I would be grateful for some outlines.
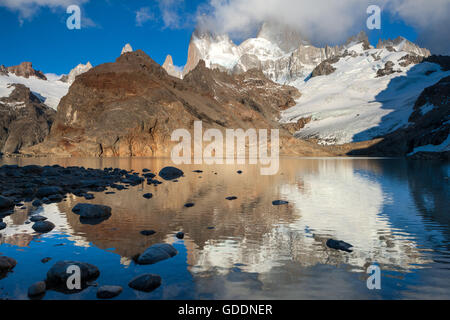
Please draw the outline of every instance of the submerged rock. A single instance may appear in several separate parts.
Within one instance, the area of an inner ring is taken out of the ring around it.
[[[286,205],[290,203],[287,201],[279,200],[275,200],[277,201],[273,201],[272,204],[275,206]]]
[[[172,258],[178,254],[177,250],[173,246],[169,244],[155,244],[147,249],[147,250],[137,258],[137,263],[141,265],[147,265],[154,264],[161,261]]]
[[[107,206],[100,205],[88,204],[78,203],[72,210],[74,213],[85,219],[90,219],[109,218],[111,215],[111,208]]]
[[[34,215],[30,217],[30,221],[32,222],[36,222],[43,221],[47,220],[47,218],[43,216],[39,215]]]
[[[160,276],[159,275],[149,274],[145,274],[132,279],[129,283],[129,287],[135,290],[146,292],[148,293],[153,291],[159,287],[160,287],[162,280]]]
[[[55,228],[55,226],[52,222],[48,221],[38,221],[32,226],[33,230],[34,230],[39,233],[47,233],[51,231]]]
[[[333,240],[334,239],[329,239],[326,243],[326,245],[330,248],[337,250],[339,250],[351,253],[354,250],[350,249],[354,247],[350,244],[343,241]]]
[[[144,230],[140,232],[142,235],[146,236],[150,236],[156,234],[156,231],[152,230]]]
[[[17,265],[17,261],[15,259],[5,256],[0,256],[0,278],[5,274],[13,269]]]
[[[121,286],[101,286],[97,291],[97,298],[102,299],[111,299],[116,297],[122,293],[123,289]]]
[[[48,257],[44,258],[40,261],[45,264],[45,263],[49,262],[52,258]]]
[[[177,168],[173,167],[165,167],[159,172],[159,176],[165,180],[168,181],[177,179],[183,176],[184,174],[184,172]]]
[[[182,239],[184,239],[185,234],[182,232],[178,232],[176,235],[177,238],[181,240]]]
[[[46,291],[46,284],[44,281],[40,281],[35,283],[28,288],[28,297],[33,298],[39,297],[44,295]]]

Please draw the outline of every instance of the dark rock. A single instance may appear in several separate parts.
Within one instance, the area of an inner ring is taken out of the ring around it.
[[[193,203],[188,203],[184,205],[186,208],[190,208],[195,206],[195,204]]]
[[[0,211],[4,210],[8,210],[14,208],[15,205],[13,200],[10,199],[3,196],[0,196]]]
[[[44,281],[40,281],[35,283],[28,288],[28,295],[30,298],[34,298],[39,296],[43,296],[45,294],[46,290],[46,284]]]
[[[331,65],[339,61],[340,57],[333,57],[333,58],[325,60],[318,65],[313,71],[311,75],[311,78],[319,76],[325,76],[334,73],[337,69]]]
[[[51,126],[55,118],[56,111],[47,106],[34,94],[25,85],[19,84],[12,84],[13,90],[9,97],[0,98],[0,131],[0,152],[7,154],[12,154],[19,153],[22,149],[33,146],[43,141],[50,131]],[[18,104],[21,108],[12,108],[7,104]]]
[[[62,195],[58,194],[55,194],[48,196],[48,199],[51,203],[60,202],[64,199]]]
[[[42,187],[38,189],[36,193],[36,197],[41,198],[48,197],[52,195],[61,194],[63,193],[63,190],[59,187],[53,186],[49,186],[51,187]]]
[[[239,199],[237,197],[233,196],[229,197],[227,197],[226,200],[233,201]]]
[[[381,77],[386,76],[392,74],[396,72],[393,68],[396,65],[391,61],[387,61],[384,68],[377,71],[377,77]]]
[[[85,219],[91,219],[106,218],[111,216],[111,208],[107,206],[90,204],[86,204],[78,203],[72,210],[74,213]]]
[[[156,234],[156,232],[152,230],[144,230],[140,232],[142,235],[147,236],[151,236],[155,234]]]
[[[85,194],[84,197],[86,200],[91,200],[95,198],[96,197],[92,194]]]
[[[38,200],[33,201],[32,204],[34,207],[38,207],[42,205],[42,202],[41,201],[37,199]]]
[[[236,172],[239,174],[242,174],[244,172],[240,170]]]
[[[354,247],[353,246],[343,241],[339,241],[331,239],[329,239],[326,243],[326,245],[330,248],[337,250],[339,250],[351,253],[354,250],[350,249]]]
[[[147,249],[144,253],[139,256],[136,262],[141,265],[147,265],[154,264],[161,261],[174,257],[178,252],[172,245],[168,244],[155,244]]]
[[[17,262],[15,259],[8,257],[4,256],[0,256],[0,279],[1,279],[9,272],[14,269],[14,268],[17,264]]]
[[[98,288],[97,293],[97,298],[102,299],[111,299],[116,297],[122,293],[123,289],[121,286],[102,286]]]
[[[286,205],[290,203],[287,201],[279,200],[275,200],[277,201],[273,201],[272,204],[275,206]]]
[[[34,230],[39,233],[47,233],[51,231],[55,228],[55,226],[52,222],[48,221],[39,221],[33,224],[35,225],[32,226],[33,230]]]
[[[6,228],[7,227],[6,223],[5,223],[2,221],[0,221],[0,230],[2,230]]]
[[[153,194],[149,193],[145,194],[142,196],[146,199],[151,199],[153,196]]]
[[[180,239],[184,239],[185,234],[182,232],[178,232],[176,235],[177,238]]]
[[[99,277],[100,273],[99,269],[95,266],[87,263],[75,261],[58,261],[53,265],[47,273],[46,283],[52,287],[61,287],[61,289],[66,288],[68,278],[72,275],[67,272],[69,267],[75,265],[79,267],[81,272],[81,284],[85,286],[88,282],[93,281]]]
[[[183,176],[184,174],[184,172],[177,168],[173,167],[165,167],[159,172],[159,176],[165,180],[168,181],[177,179]]]
[[[160,276],[151,274],[146,274],[139,276],[131,280],[129,284],[129,287],[135,290],[136,290],[149,293],[160,287],[162,280]]]
[[[43,221],[47,220],[47,218],[43,216],[39,215],[34,215],[30,217],[30,221],[32,222],[36,222]]]
[[[195,170],[192,172],[197,173],[203,173],[203,171],[201,170]]]
[[[148,179],[152,179],[156,177],[157,176],[153,173],[147,173],[143,175],[144,177]]]

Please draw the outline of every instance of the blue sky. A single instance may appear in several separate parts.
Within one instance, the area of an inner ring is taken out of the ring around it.
[[[196,26],[196,18],[199,6],[203,7],[209,3],[205,0],[192,0],[188,1],[176,0],[135,0],[131,1],[109,0],[73,0],[81,3],[83,22],[82,30],[68,30],[66,24],[67,14],[63,5],[52,7],[32,7],[32,14],[7,5],[9,0],[0,0],[0,35],[2,43],[6,45],[6,49],[0,50],[0,63],[7,66],[16,65],[23,61],[32,61],[35,68],[47,73],[64,74],[79,63],[90,61],[93,65],[114,61],[120,54],[121,49],[126,43],[130,43],[134,49],[142,49],[161,65],[167,54],[172,54],[175,64],[181,66],[185,64],[190,37]],[[365,30],[369,35],[372,43],[376,44],[379,38],[394,38],[401,35],[413,41],[417,38],[416,30],[399,19],[387,14],[382,15],[383,29],[371,32],[362,24],[360,30]],[[50,2],[65,3],[69,0],[45,0]],[[17,0],[29,2],[34,0]]]

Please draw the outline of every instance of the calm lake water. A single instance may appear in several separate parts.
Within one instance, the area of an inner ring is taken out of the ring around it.
[[[96,282],[100,285],[121,285],[125,291],[116,299],[412,299],[425,298],[450,299],[450,163],[383,159],[281,159],[279,175],[261,176],[258,166],[178,166],[186,175],[177,182],[165,182],[157,187],[145,184],[112,194],[96,193],[94,201],[69,195],[67,201],[34,209],[29,203],[26,210],[17,209],[13,215],[4,219],[8,227],[0,233],[0,253],[16,259],[18,263],[14,271],[0,281],[0,299],[26,299],[29,285],[44,279],[49,268],[58,260],[78,260],[96,265],[102,273]],[[2,159],[0,164],[82,166],[89,168],[113,167],[141,172],[145,167],[155,172],[172,163],[166,159]],[[112,217],[99,225],[93,226],[81,224],[78,216],[70,211],[78,202],[102,204],[112,207]],[[180,253],[175,257],[151,266],[137,266],[131,258],[153,244],[172,243]],[[128,287],[128,281],[143,273],[160,274],[163,285],[152,293],[137,292]],[[40,235],[34,233],[27,221],[35,209],[57,226],[51,233]],[[96,299],[96,287],[89,287],[80,293],[68,295],[49,290],[43,299]],[[368,291],[366,270],[375,263],[382,269],[381,290]],[[351,254],[326,248],[325,241],[330,238],[343,240],[355,246]],[[139,232],[148,229],[158,231],[154,236],[144,237]],[[272,206],[274,200],[289,200],[288,206]],[[176,239],[175,234],[181,230],[186,234],[184,240]],[[155,194],[152,200],[145,200],[142,195],[149,192]],[[183,207],[188,202],[196,203],[192,209]],[[236,201],[224,200],[230,196],[239,197]],[[45,264],[40,259],[51,257],[51,261]],[[199,174],[191,171],[204,170]]]

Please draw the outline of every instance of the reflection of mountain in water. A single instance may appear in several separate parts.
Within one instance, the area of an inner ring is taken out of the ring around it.
[[[83,225],[71,210],[77,202],[89,202],[72,196],[55,206],[46,206],[43,213],[63,232],[67,232],[78,245],[91,244],[104,250],[114,248],[124,265],[130,263],[130,258],[155,243],[175,241],[174,234],[182,230],[186,233],[187,262],[191,273],[200,278],[214,274],[235,276],[232,269],[237,263],[245,273],[258,273],[255,284],[274,282],[270,274],[290,271],[294,266],[349,265],[352,271],[363,272],[370,263],[377,262],[385,269],[407,271],[430,263],[430,257],[422,250],[431,248],[428,239],[431,235],[438,242],[446,241],[449,235],[436,224],[442,223],[449,228],[442,211],[448,201],[448,188],[443,188],[441,182],[434,186],[429,180],[442,173],[438,169],[419,173],[420,169],[395,160],[357,160],[283,159],[280,164],[281,172],[275,176],[261,176],[257,166],[236,167],[230,166],[204,167],[184,166],[185,177],[177,183],[167,182],[157,187],[144,185],[110,195],[96,193],[92,202],[112,206],[112,217],[99,225]],[[54,160],[62,165],[83,165],[87,167],[117,167],[139,171],[146,167],[157,173],[168,161],[161,159],[88,159]],[[354,252],[348,255],[325,248],[325,241],[329,238],[344,240],[356,246]],[[423,193],[427,189],[434,195],[433,206],[424,212]],[[272,201],[278,199],[289,200],[289,206],[272,207]],[[158,233],[151,237],[141,236],[140,230],[154,229]],[[150,201],[141,196],[150,191],[155,195]],[[184,208],[186,202],[195,202],[195,208]],[[224,200],[229,196],[238,196],[236,201]],[[196,169],[203,169],[205,173],[192,173]],[[241,176],[235,172],[239,169],[245,171]],[[435,219],[432,226],[428,219]],[[431,217],[424,220],[425,213]]]

